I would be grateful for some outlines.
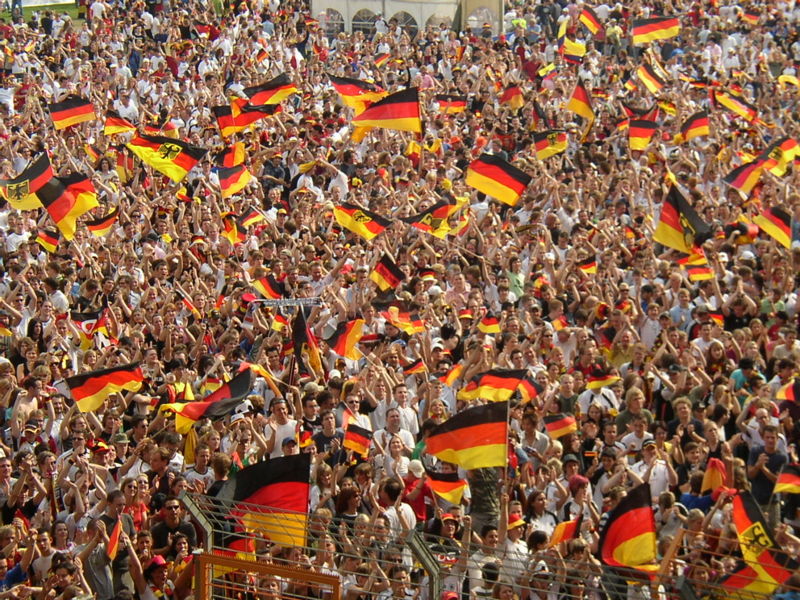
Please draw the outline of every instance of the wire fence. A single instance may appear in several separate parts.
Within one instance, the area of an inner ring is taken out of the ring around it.
[[[196,597],[374,600],[480,600],[484,598],[534,600],[541,598],[626,600],[651,598],[660,600],[714,598],[764,599],[782,591],[800,592],[797,579],[780,566],[790,559],[790,549],[774,549],[756,561],[743,561],[737,538],[710,532],[679,530],[673,538],[660,541],[661,561],[649,570],[613,569],[596,560],[596,538],[576,538],[553,548],[536,536],[514,539],[518,534],[487,546],[462,526],[435,535],[414,530],[407,531],[390,515],[336,517],[324,508],[309,515],[270,511],[262,506],[228,502],[201,496],[183,496],[184,502],[204,533],[204,552],[197,568]]]

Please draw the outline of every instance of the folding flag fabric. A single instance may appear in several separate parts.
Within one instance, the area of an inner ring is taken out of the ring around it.
[[[71,95],[61,102],[53,103],[48,105],[48,109],[55,128],[57,130],[61,130],[71,126],[96,119],[93,104],[89,101],[74,95]]]
[[[710,228],[701,218],[675,186],[671,187],[661,209],[660,219],[653,236],[654,240],[665,246],[678,250],[687,254],[692,254],[694,248],[703,243],[710,233]]]
[[[595,369],[588,375],[586,387],[588,389],[599,389],[613,384],[620,380],[619,376],[612,375],[600,369]]]
[[[236,99],[229,105],[214,106],[211,110],[215,117],[218,126],[223,137],[228,137],[234,134],[245,130],[249,126],[262,119],[282,111],[279,105],[268,105],[254,106],[249,104],[243,99]]]
[[[647,19],[633,19],[631,31],[634,45],[646,44],[653,41],[660,40],[669,39],[678,35],[681,28],[679,19],[672,17],[655,17]]]
[[[302,547],[306,545],[307,516],[309,509],[309,500],[311,457],[310,453],[301,453],[272,459],[249,466],[238,472],[235,477],[234,501],[247,505],[231,510],[235,516],[241,515],[242,523],[247,530],[257,532],[276,545],[288,547]]]
[[[363,335],[365,321],[362,319],[356,319],[351,321],[339,323],[333,335],[326,339],[327,343],[333,351],[340,356],[354,360],[360,359],[363,356],[356,346]]]
[[[284,73],[261,85],[244,88],[243,93],[250,99],[250,103],[255,106],[278,104],[285,99],[299,90],[292,82],[289,76]]]
[[[58,244],[60,240],[60,234],[57,230],[47,229],[39,230],[35,241],[49,253],[54,253],[57,249]]]
[[[439,473],[426,470],[427,478],[427,482],[432,491],[452,504],[459,505],[463,497],[463,494],[468,484],[466,480],[459,477],[457,472],[445,473]]]
[[[741,20],[746,22],[751,25],[757,25],[759,20],[760,15],[756,12],[751,9],[742,11],[740,15]]]
[[[123,390],[132,391],[137,391],[141,388],[144,378],[138,362],[127,365],[88,372],[68,378],[65,381],[70,390],[72,397],[81,412],[92,412],[101,407],[103,403],[110,394],[119,392]]]
[[[121,523],[123,522],[120,516],[109,534],[109,539],[106,545],[106,554],[109,560],[112,561],[116,558],[120,545],[120,540],[122,528]]]
[[[665,86],[665,82],[659,77],[651,66],[647,64],[642,64],[637,70],[637,76],[652,94],[657,95],[660,90]]]
[[[389,323],[409,335],[426,331],[425,322],[420,318],[418,314],[413,314],[406,312],[401,312],[395,307],[390,307],[388,311],[381,313],[381,316],[385,317]]]
[[[51,181],[54,175],[47,152],[42,152],[15,178],[7,180],[0,179],[0,193],[14,209],[23,211],[41,208],[42,204],[36,194],[44,185]]]
[[[123,118],[116,112],[112,110],[107,110],[104,125],[104,135],[110,135],[130,132],[136,130],[135,125]]]
[[[605,526],[600,533],[599,546],[602,561],[608,565],[618,567],[627,567],[650,571],[658,571],[656,548],[656,532],[654,515],[651,505],[651,491],[648,483],[643,483],[633,489],[629,489],[627,494],[609,514]]]
[[[418,359],[403,368],[403,374],[408,375],[422,373],[426,372],[426,365],[422,359]]]
[[[449,387],[453,386],[456,380],[460,377],[463,370],[463,366],[461,363],[457,363],[450,369],[446,372],[437,377],[437,379]]]
[[[469,165],[465,181],[468,185],[506,204],[514,206],[533,178],[531,176],[497,156],[484,153]]]
[[[213,156],[213,163],[219,166],[226,167],[234,167],[244,163],[245,157],[245,148],[243,142],[236,142],[231,146],[224,149]]]
[[[363,457],[367,456],[369,451],[373,435],[371,431],[361,427],[354,422],[350,422],[345,426],[343,442],[342,443],[343,448],[348,449]]]
[[[773,238],[786,248],[791,248],[791,225],[792,219],[790,214],[785,210],[777,205],[773,207],[765,209],[758,215],[753,218],[753,222],[757,225]]]
[[[757,108],[739,96],[730,93],[725,91],[717,90],[713,90],[713,96],[714,102],[718,103],[730,111],[748,122],[752,122],[757,116]]]
[[[489,334],[493,334],[500,333],[501,331],[499,320],[491,314],[487,314],[478,324],[478,330],[484,333]]]
[[[721,327],[724,325],[724,317],[721,311],[710,311],[709,316],[713,322],[717,325]]]
[[[516,391],[520,394],[522,404],[527,404],[539,396],[544,390],[544,388],[530,376],[526,376],[520,383]]]
[[[778,81],[781,86],[790,84],[800,88],[800,80],[796,76],[790,75],[781,75],[778,77]]]
[[[142,134],[133,138],[126,146],[146,164],[168,177],[175,182],[181,181],[186,175],[207,153],[207,149],[191,145],[183,141],[161,136],[150,136]]]
[[[308,327],[302,307],[299,307],[292,325],[292,333],[293,351],[298,367],[300,373],[315,374],[322,374],[323,370],[319,348],[316,338]]]
[[[228,415],[240,404],[243,398],[249,394],[252,388],[252,372],[248,370],[240,373],[202,400],[182,403],[178,402],[164,404],[159,408],[163,412],[171,412],[175,414],[175,425],[177,433],[186,434],[197,421],[206,418],[220,418]]]
[[[719,458],[709,458],[707,463],[702,482],[701,489],[701,493],[708,491],[713,492],[718,488],[726,485],[726,469],[724,464]]]
[[[245,166],[240,164],[240,165],[228,168],[219,168],[217,172],[219,180],[222,198],[227,198],[237,194],[252,180],[252,176]]]
[[[105,216],[86,222],[87,227],[95,237],[103,237],[109,232],[110,232],[117,220],[120,211],[119,207],[117,207]]]
[[[370,279],[375,282],[379,289],[384,292],[390,289],[395,289],[405,278],[405,273],[399,269],[389,255],[384,254],[375,266],[370,275]]]
[[[443,461],[453,463],[467,470],[506,466],[508,457],[508,402],[497,402],[468,408],[458,413],[432,430],[426,441],[426,451]]]
[[[467,106],[467,96],[444,94],[438,94],[433,98],[437,104],[440,111],[446,114],[455,114],[463,112]]]
[[[256,208],[251,208],[239,218],[238,222],[241,227],[246,229],[258,223],[266,220],[265,215],[261,211]]]
[[[789,382],[778,389],[776,393],[776,399],[781,400],[785,400],[793,402],[797,402],[800,401],[800,378],[794,377]]]
[[[549,547],[553,547],[563,542],[575,539],[580,535],[580,531],[583,515],[579,514],[575,519],[568,521],[562,521],[556,526],[551,535],[549,543]]]
[[[650,143],[655,132],[658,128],[657,124],[649,120],[636,119],[629,121],[628,133],[629,135],[629,145],[631,150],[645,150]]]
[[[782,137],[769,145],[758,157],[763,161],[763,168],[773,174],[780,177],[786,174],[788,166],[800,156],[800,145],[797,140],[787,137]]]
[[[543,160],[560,153],[566,150],[568,142],[567,132],[560,130],[550,130],[548,131],[534,133],[533,138],[536,156],[539,160]]]
[[[760,179],[764,169],[762,160],[757,159],[739,166],[723,177],[723,181],[728,185],[747,195],[749,195]]]
[[[247,239],[247,235],[244,229],[239,227],[237,220],[234,215],[230,214],[222,215],[223,227],[222,235],[232,246],[241,243]]]
[[[793,463],[784,465],[783,469],[778,476],[774,488],[774,493],[800,494],[800,465]]]
[[[422,133],[418,88],[408,88],[390,95],[375,103],[358,115],[353,118],[352,124],[357,127],[376,127],[394,130]]]
[[[585,5],[579,16],[579,21],[589,30],[592,35],[596,35],[601,30],[603,26],[597,15],[591,7]]]
[[[596,259],[592,256],[591,256],[576,263],[577,267],[585,274],[593,274],[597,273],[597,264]]]
[[[78,330],[81,341],[81,349],[88,350],[93,345],[93,338],[96,333],[102,333],[107,334],[105,315],[103,311],[85,312],[80,313],[71,310],[69,317]]]
[[[697,281],[710,280],[714,278],[714,271],[707,265],[687,265],[685,268],[689,280],[695,282]]]
[[[535,98],[533,101],[533,107],[534,111],[533,115],[534,121],[534,126],[538,128],[541,123],[547,128],[551,127],[550,121],[546,113],[540,104],[539,104]]]
[[[595,117],[591,102],[591,96],[583,84],[580,81],[576,86],[569,101],[565,108],[573,112],[589,122],[594,121]]]
[[[66,240],[72,240],[76,230],[78,218],[99,205],[94,187],[90,179],[81,173],[73,173],[66,177],[55,177],[37,191],[37,195],[50,216]]]
[[[686,142],[701,136],[706,136],[710,135],[708,112],[704,110],[696,113],[689,117],[682,125],[679,134],[675,137],[674,142],[679,143]]]
[[[183,306],[184,304],[185,309],[189,311],[196,319],[200,319],[202,316],[200,312],[192,302],[190,298],[182,292],[179,292],[181,299]]]
[[[545,415],[544,422],[547,434],[551,439],[556,440],[570,433],[577,431],[577,421],[573,416],[566,414],[558,414],[554,415]]]
[[[373,239],[391,225],[392,221],[374,213],[353,204],[343,203],[341,205],[335,206],[333,212],[337,223],[346,229],[368,240]]]
[[[517,85],[507,86],[500,98],[500,104],[508,105],[513,110],[518,110],[523,107],[525,103],[521,88]]]
[[[791,557],[776,544],[773,533],[754,498],[748,491],[740,491],[733,499],[732,519],[736,529],[744,561],[756,572],[758,577],[748,587],[749,591],[755,591],[765,594],[770,594],[790,577],[798,565]]]
[[[586,45],[580,42],[574,41],[568,37],[565,37],[561,48],[564,59],[567,63],[574,64],[580,64],[587,51]]]
[[[357,79],[338,77],[328,75],[331,84],[340,96],[343,104],[354,109],[357,115],[359,114],[372,104],[386,97],[389,93],[379,86],[373,83],[362,81]]]
[[[459,400],[472,400],[480,398],[497,402],[504,402],[509,400],[527,374],[527,370],[494,369],[474,376],[471,380],[457,395]]]
[[[275,280],[274,275],[268,275],[266,277],[254,280],[252,285],[259,293],[263,297],[269,299],[277,299],[285,297],[285,288],[283,284]]]
[[[462,206],[458,202],[452,203],[444,200],[437,203],[431,207],[417,214],[406,217],[401,217],[400,220],[420,230],[430,234],[440,239],[444,238],[450,230],[448,219]]]

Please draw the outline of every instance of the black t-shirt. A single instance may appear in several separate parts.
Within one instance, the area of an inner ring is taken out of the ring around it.
[[[724,329],[727,331],[733,331],[747,327],[752,318],[746,314],[737,317],[733,311],[730,314],[724,317]]]
[[[195,548],[197,545],[197,539],[196,532],[193,526],[187,522],[181,521],[175,528],[168,526],[166,522],[162,521],[151,528],[151,533],[153,537],[153,548],[161,548],[168,545],[169,541],[169,534],[176,534],[178,533],[186,535],[189,541],[190,548]]]

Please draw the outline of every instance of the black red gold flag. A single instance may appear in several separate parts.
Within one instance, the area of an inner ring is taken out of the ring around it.
[[[494,402],[469,408],[458,413],[432,430],[426,441],[426,451],[443,461],[456,464],[467,470],[506,466],[508,457],[508,402]]]
[[[244,94],[250,99],[250,103],[254,106],[258,106],[270,104],[278,104],[282,101],[298,91],[298,89],[291,80],[288,75],[284,73],[265,83],[257,86],[248,87],[243,90]]]
[[[70,390],[72,397],[81,412],[92,412],[101,407],[103,403],[110,394],[119,392],[123,390],[132,391],[139,391],[145,378],[137,362],[129,365],[87,372],[66,379],[65,381]]]
[[[465,181],[470,186],[506,204],[515,205],[531,181],[531,176],[497,156],[484,153],[469,165]]]

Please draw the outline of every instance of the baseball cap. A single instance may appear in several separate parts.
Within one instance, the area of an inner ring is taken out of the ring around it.
[[[578,457],[574,454],[569,453],[565,455],[562,460],[562,464],[567,464],[568,462],[572,462],[579,463]]]
[[[297,444],[297,442],[295,438],[290,436],[283,439],[281,446],[283,446],[289,444]]]
[[[115,444],[119,444],[130,443],[130,440],[126,433],[118,432],[112,437],[111,442]]]

